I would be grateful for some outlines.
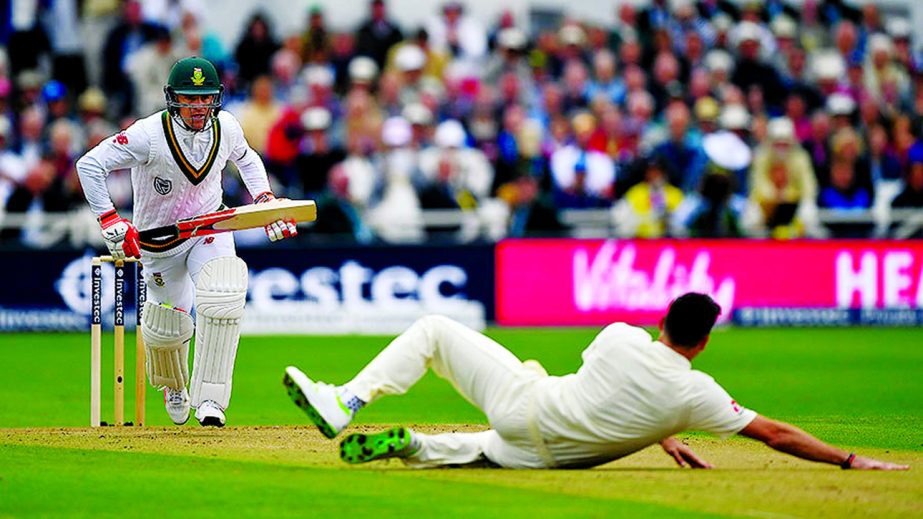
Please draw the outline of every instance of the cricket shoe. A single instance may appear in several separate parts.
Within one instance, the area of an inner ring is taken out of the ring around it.
[[[379,433],[371,434],[354,433],[346,437],[340,444],[340,457],[343,461],[353,464],[363,463],[375,460],[396,457],[405,458],[414,454],[419,450],[419,443],[415,441],[411,430],[404,427],[397,427]]]
[[[170,388],[164,388],[164,401],[166,410],[172,421],[177,425],[183,425],[188,421],[190,414],[190,400],[188,392],[185,388],[178,390]]]
[[[295,366],[288,366],[285,371],[283,382],[292,401],[307,414],[312,421],[325,436],[332,439],[350,423],[354,415],[355,411],[344,403],[336,387],[332,385],[320,382],[314,382]]]
[[[223,427],[225,424],[225,415],[223,409],[215,402],[211,400],[206,400],[201,404],[199,405],[196,411],[195,416],[199,423],[203,426]]]

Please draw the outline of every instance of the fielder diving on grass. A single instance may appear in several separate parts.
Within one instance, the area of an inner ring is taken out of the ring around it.
[[[674,300],[662,321],[657,341],[644,330],[620,322],[604,328],[583,353],[583,365],[574,375],[550,376],[534,361],[523,362],[495,341],[446,317],[431,316],[420,319],[379,353],[355,378],[340,387],[313,381],[297,368],[288,366],[283,379],[292,400],[303,409],[326,437],[333,438],[346,428],[360,408],[384,395],[403,394],[431,368],[437,375],[448,380],[463,396],[486,414],[492,429],[482,432],[427,435],[401,427],[375,434],[351,434],[340,443],[340,457],[351,464],[398,456],[411,467],[483,465],[511,468],[587,468],[629,455],[657,442],[681,466],[712,468],[708,463],[671,435],[690,430],[703,431],[726,437],[737,434],[756,439],[777,450],[809,460],[855,469],[901,470],[909,467],[855,455],[824,443],[792,425],[762,417],[738,404],[709,375],[691,368],[691,360],[704,350],[721,308],[706,294],[688,293]]]
[[[222,170],[232,161],[256,204],[274,200],[264,166],[258,154],[250,148],[235,117],[221,110],[223,87],[214,66],[204,58],[192,57],[179,60],[171,69],[165,90],[167,109],[140,120],[87,152],[76,164],[83,190],[94,213],[98,216],[104,239],[113,258],[142,257],[148,293],[141,326],[146,352],[147,370],[151,384],[164,390],[165,407],[174,424],[186,423],[192,406],[197,420],[204,426],[223,426],[231,394],[233,373],[247,288],[247,266],[237,256],[231,233],[189,237],[149,234],[152,229],[174,224],[179,219],[216,211],[222,206]],[[107,191],[106,178],[110,171],[130,168],[133,194],[133,222],[119,216]],[[264,226],[272,242],[297,235],[295,222],[284,216]],[[188,351],[194,329],[196,337],[192,376],[188,372]],[[195,307],[195,323],[189,314]]]

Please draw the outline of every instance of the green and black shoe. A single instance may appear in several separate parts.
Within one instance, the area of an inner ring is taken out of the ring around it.
[[[396,457],[407,457],[415,453],[418,449],[412,440],[412,435],[410,429],[403,427],[397,427],[379,433],[371,434],[354,433],[346,437],[340,444],[340,456],[343,461],[353,464],[364,463],[375,460]]]

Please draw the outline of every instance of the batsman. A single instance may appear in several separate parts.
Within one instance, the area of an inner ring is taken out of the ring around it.
[[[207,236],[145,241],[143,231],[174,223],[180,219],[218,210],[222,205],[222,172],[229,160],[235,164],[255,204],[274,199],[262,160],[246,141],[237,118],[221,110],[224,89],[214,66],[204,58],[190,57],[175,62],[164,89],[167,109],[139,120],[121,132],[101,142],[77,161],[77,169],[87,201],[97,217],[109,252],[116,260],[128,257],[142,258],[148,290],[141,326],[147,357],[147,372],[151,385],[163,390],[166,410],[173,422],[180,425],[188,420],[191,406],[200,425],[223,427],[231,394],[233,373],[248,283],[247,265],[237,256],[231,232]],[[133,221],[120,217],[109,195],[105,179],[111,171],[130,168],[133,193]],[[271,242],[297,235],[294,221],[278,220],[264,227]],[[191,380],[188,369],[189,343],[195,331],[196,340]]]

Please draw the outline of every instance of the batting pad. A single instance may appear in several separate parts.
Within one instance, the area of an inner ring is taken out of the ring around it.
[[[148,377],[151,384],[160,389],[167,387],[175,389],[184,389],[189,383],[188,367],[188,355],[189,341],[193,334],[194,324],[189,314],[165,305],[147,301],[144,307],[141,330],[146,352],[146,365]]]
[[[246,264],[238,257],[220,257],[208,261],[199,273],[196,288],[196,337],[191,389],[192,407],[197,407],[206,400],[212,400],[224,409],[228,407],[231,392],[233,371],[240,333],[240,323],[245,305],[248,277]]]

